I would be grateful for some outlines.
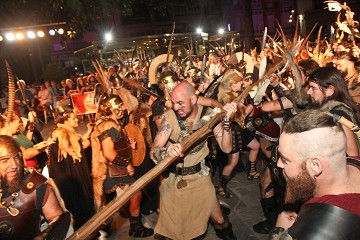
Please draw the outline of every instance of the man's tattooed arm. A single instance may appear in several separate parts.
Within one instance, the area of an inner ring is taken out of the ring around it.
[[[163,118],[161,124],[160,128],[155,138],[150,151],[150,156],[152,160],[156,163],[157,163],[164,159],[165,158],[166,148],[164,147],[169,139],[171,133],[171,129],[170,124],[165,120],[167,119]]]

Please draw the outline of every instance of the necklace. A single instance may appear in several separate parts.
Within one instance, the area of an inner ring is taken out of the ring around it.
[[[16,208],[12,207],[12,205],[14,205],[16,197],[20,195],[16,192],[11,193],[12,199],[8,204],[5,200],[2,199],[3,193],[2,194],[3,189],[0,189],[0,208],[6,208],[8,213],[12,216],[16,217],[19,213],[19,210]]]

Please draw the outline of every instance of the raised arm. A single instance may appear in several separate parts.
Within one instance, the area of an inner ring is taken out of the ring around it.
[[[167,121],[165,117],[163,117],[161,123],[160,128],[153,142],[150,152],[150,156],[155,163],[156,163],[164,159],[166,151],[166,147],[165,149],[164,147],[168,141],[171,133],[171,127],[169,123]]]
[[[226,153],[230,153],[232,149],[232,138],[231,125],[230,125],[236,111],[237,111],[236,102],[226,104],[223,108],[223,109],[226,113],[224,118],[222,122],[215,127],[213,132],[220,147],[222,151]]]

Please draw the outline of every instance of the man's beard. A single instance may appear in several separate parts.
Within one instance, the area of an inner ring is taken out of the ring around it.
[[[324,103],[325,101],[326,103],[326,98],[322,101],[316,101],[313,97],[309,96],[308,108],[311,109],[320,109]]]
[[[23,168],[24,170],[24,168],[20,166],[15,178],[13,180],[9,181],[8,181],[6,177],[4,177],[0,176],[1,183],[0,186],[4,191],[6,193],[11,193],[15,192],[19,190],[21,186],[21,182],[24,175]],[[21,164],[22,166],[24,165],[22,164]]]
[[[183,117],[181,117],[178,113],[177,111],[176,114],[180,120],[184,121],[190,116],[194,109],[194,108],[192,105],[191,108],[189,112]]]
[[[312,197],[314,192],[316,188],[316,183],[315,179],[313,179],[307,171],[306,168],[306,164],[304,163],[301,168],[301,172],[294,178],[288,178],[285,173],[284,176],[286,180],[286,184],[285,201],[287,203],[294,203],[297,201],[304,201]]]

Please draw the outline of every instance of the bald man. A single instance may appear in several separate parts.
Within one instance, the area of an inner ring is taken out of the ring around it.
[[[205,157],[210,153],[205,140],[199,143],[195,143],[185,154],[180,143],[193,133],[193,126],[200,120],[203,106],[198,105],[194,87],[187,82],[182,82],[174,88],[171,97],[173,108],[165,112],[160,129],[156,136],[150,153],[152,158],[156,163],[162,160],[166,154],[173,157],[179,157],[179,160],[173,165],[169,175],[162,180],[160,187],[160,211],[158,220],[155,230],[156,234],[155,239],[168,239],[187,240],[196,238],[205,234],[207,229],[209,218],[211,219],[217,235],[222,239],[236,239],[232,230],[232,226],[227,217],[222,214],[209,173],[209,169],[205,164]],[[232,145],[232,138],[230,128],[230,120],[236,111],[236,104],[232,103],[224,106],[225,116],[223,122],[217,125],[213,131],[217,141],[223,151],[227,153],[231,151]]]
[[[282,168],[287,184],[286,188],[285,201],[289,203],[297,201],[305,201],[298,215],[293,212],[284,212],[279,215],[276,226],[268,239],[285,239],[284,236],[290,236],[294,239],[357,239],[360,234],[360,162],[359,158],[346,158],[347,139],[342,127],[333,121],[333,117],[319,110],[309,110],[297,115],[286,124],[280,137],[278,167]]]

